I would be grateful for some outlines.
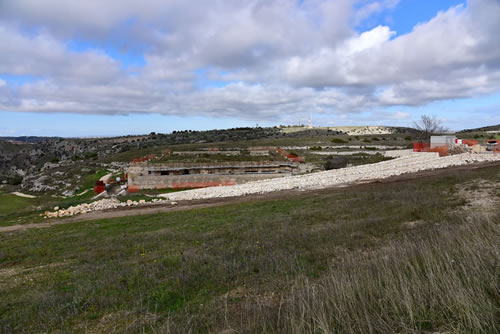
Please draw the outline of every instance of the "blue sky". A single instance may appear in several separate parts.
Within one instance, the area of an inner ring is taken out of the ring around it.
[[[500,29],[500,4],[497,0],[441,1],[391,0],[267,0],[231,1],[215,3],[203,0],[188,2],[145,0],[139,4],[135,1],[72,1],[52,0],[42,4],[26,0],[0,3],[0,89],[0,136],[38,135],[53,136],[109,136],[190,129],[198,130],[260,125],[265,126],[306,123],[310,113],[317,126],[366,125],[385,125],[408,126],[423,114],[435,115],[453,130],[500,123],[500,42],[496,35]]]

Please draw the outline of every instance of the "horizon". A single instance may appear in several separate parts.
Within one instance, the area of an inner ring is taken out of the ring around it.
[[[454,131],[500,124],[500,41],[496,36],[500,28],[500,2],[496,0],[417,2],[406,0],[284,0],[236,2],[158,2],[154,0],[113,2],[52,0],[43,4],[25,0],[0,2],[0,103],[0,137],[51,136],[67,138],[111,137],[190,130],[200,131],[244,127],[306,124],[311,115],[315,126],[333,127],[374,125],[408,127],[422,115],[436,116],[448,128]]]
[[[170,132],[158,132],[152,131],[147,133],[127,134],[122,135],[82,136],[37,136],[29,135],[7,136],[0,135],[0,138],[21,138],[25,137],[48,138],[77,139],[105,139],[125,137],[134,137],[147,136],[153,133],[156,135],[169,135],[175,132],[191,131],[195,132],[212,131],[222,131],[231,129],[246,128],[261,128],[302,127],[309,129],[307,124],[282,125],[265,127],[261,126],[247,127],[221,128],[217,129],[217,128],[201,130],[186,129],[174,130]],[[363,128],[364,127],[410,128],[416,130],[414,126],[398,126],[376,125],[349,125],[327,126],[313,126],[312,129],[344,128],[357,127]],[[478,129],[476,128],[466,128],[462,129],[456,130],[448,129],[445,133],[456,133],[462,131]],[[491,126],[497,126],[497,124],[491,124],[477,128],[481,128]]]

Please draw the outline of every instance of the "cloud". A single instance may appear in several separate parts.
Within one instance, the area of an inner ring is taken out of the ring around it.
[[[119,63],[98,50],[92,50],[80,53],[68,51],[64,43],[43,32],[31,37],[9,26],[0,26],[0,40],[2,40],[0,62],[0,73],[6,73],[10,75],[24,75],[51,78],[60,81],[70,81],[76,83],[85,83],[108,82],[119,75],[120,69]]]
[[[294,0],[204,1],[159,0],[58,1],[0,1],[0,74],[34,76],[36,80],[13,88],[5,80],[0,81],[0,110],[19,111],[124,114],[133,113],[156,113],[172,115],[202,115],[214,117],[225,116],[251,120],[278,120],[285,116],[307,114],[311,111],[338,116],[389,106],[420,105],[439,100],[475,97],[500,91],[500,40],[497,35],[500,30],[500,2],[496,0],[469,0],[465,6],[461,5],[437,13],[435,17],[414,27],[410,33],[399,35],[388,26],[379,25],[367,31],[357,32],[354,28],[365,20],[395,7],[399,1],[313,0],[298,3]],[[124,70],[121,63],[104,50],[107,44],[144,53],[145,65],[132,71]],[[206,70],[209,78],[218,82],[217,86],[198,87],[196,73],[201,69]],[[70,50],[68,40],[83,40],[93,47],[81,52]],[[383,116],[395,120],[403,120],[409,116],[406,112]]]

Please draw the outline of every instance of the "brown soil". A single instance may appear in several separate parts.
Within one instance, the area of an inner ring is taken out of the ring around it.
[[[57,225],[84,221],[131,216],[145,215],[212,207],[246,202],[251,201],[263,201],[273,199],[281,199],[299,196],[306,194],[314,194],[329,193],[339,188],[364,186],[366,184],[380,183],[381,184],[403,182],[414,179],[436,175],[440,175],[448,173],[451,171],[471,170],[485,168],[493,166],[500,166],[500,162],[484,163],[418,172],[417,173],[405,174],[384,179],[372,180],[356,184],[336,185],[338,186],[315,190],[291,190],[260,194],[238,197],[183,201],[178,201],[176,205],[147,205],[139,207],[127,207],[110,210],[96,211],[68,218],[60,219],[51,219],[44,223],[16,225],[0,227],[0,232],[10,232],[34,228],[44,228]]]

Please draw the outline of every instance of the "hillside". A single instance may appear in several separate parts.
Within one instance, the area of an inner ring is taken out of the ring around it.
[[[461,131],[457,132],[460,133],[479,132],[500,132],[500,124],[496,125],[495,125],[477,128],[471,129],[465,129]]]
[[[301,193],[216,207],[159,214],[75,223],[0,235],[0,321],[0,328],[7,332],[23,332],[162,333],[257,333],[436,332],[497,333],[500,329],[497,316],[500,291],[496,277],[498,262],[497,242],[500,237],[497,188],[500,181],[498,166],[467,171],[444,170],[433,176],[306,193]]]
[[[314,129],[300,128],[300,131],[287,132],[281,128],[240,128],[204,131],[175,131],[170,134],[153,133],[141,136],[128,136],[108,138],[66,138],[44,137],[3,137],[9,140],[0,140],[0,183],[8,186],[10,191],[20,191],[35,194],[40,193],[67,197],[83,191],[84,179],[91,178],[94,173],[106,170],[123,170],[130,160],[153,153],[161,152],[165,149],[192,150],[209,147],[232,148],[244,149],[249,146],[269,145],[274,146],[303,145],[315,145],[319,142],[330,143],[332,138],[337,137],[353,144],[366,145],[364,141],[373,138],[364,136],[349,137],[342,132],[329,129]],[[394,130],[395,134],[382,136],[386,144],[395,145],[406,144],[403,139],[405,129]],[[312,157],[314,162],[319,157]]]

